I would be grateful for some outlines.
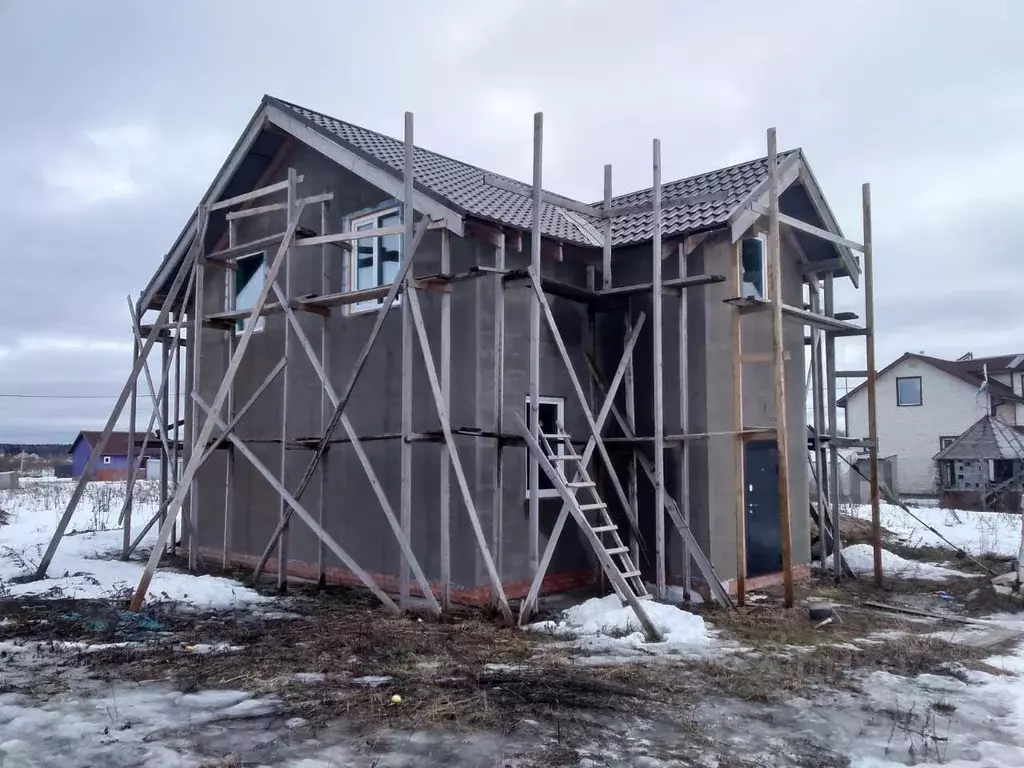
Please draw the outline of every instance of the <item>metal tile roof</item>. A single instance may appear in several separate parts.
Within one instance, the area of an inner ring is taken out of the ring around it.
[[[528,231],[532,223],[532,202],[530,185],[416,146],[414,153],[414,171],[418,187],[463,213]],[[666,209],[662,212],[663,234],[667,236],[724,225],[732,212],[767,175],[767,157],[664,184],[663,198],[708,193],[723,193],[722,199]],[[404,167],[404,142],[280,99],[267,97],[268,102],[294,114],[325,135],[400,178]],[[543,201],[541,221],[543,235],[554,239],[592,247],[594,243],[577,222],[582,219],[601,231],[601,220]],[[651,238],[652,213],[619,216],[612,221],[612,245],[619,246],[642,242]],[[649,188],[613,198],[613,206],[636,205],[651,202],[653,190]],[[485,175],[497,176],[522,189],[522,194],[487,184]],[[780,155],[781,161],[797,149]]]
[[[965,431],[952,443],[934,456],[934,460],[953,460],[1024,459],[1024,436],[1012,426],[993,416],[985,416]]]

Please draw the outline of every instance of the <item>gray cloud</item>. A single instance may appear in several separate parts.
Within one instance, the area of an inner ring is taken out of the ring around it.
[[[1016,181],[1024,170],[1024,58],[1016,39],[1024,11],[1017,2],[822,3],[800,0],[769,9],[755,0],[718,5],[649,0],[635,5],[575,0],[361,4],[242,2],[152,4],[106,0],[86,4],[65,0],[43,4],[0,2],[0,174],[7,192],[0,214],[0,392],[115,395],[128,372],[126,295],[140,292],[265,91],[398,136],[404,109],[416,112],[418,143],[504,173],[530,179],[532,112],[545,111],[545,186],[584,199],[600,198],[603,163],[613,163],[617,191],[650,185],[651,138],[662,138],[666,180],[763,154],[765,127],[777,126],[782,147],[802,145],[845,231],[860,238],[860,182],[873,183],[879,363],[910,349],[946,354],[1018,351],[1024,333],[1014,303],[1024,284],[1016,231],[1024,193]],[[102,424],[110,401],[0,399],[0,439],[69,439],[77,429]],[[841,367],[863,366],[863,343],[845,340],[838,347]],[[841,307],[860,311],[862,295],[843,288]]]

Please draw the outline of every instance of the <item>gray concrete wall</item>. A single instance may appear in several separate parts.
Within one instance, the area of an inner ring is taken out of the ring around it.
[[[368,572],[398,574],[400,550],[352,445],[340,444],[330,448],[324,527]],[[401,310],[393,308],[366,363],[346,411],[358,435],[377,435],[401,432]],[[343,229],[346,217],[387,201],[383,193],[300,144],[271,183],[285,178],[289,165],[305,176],[299,195],[334,191],[329,220],[331,232]],[[452,425],[476,426],[477,350],[481,345],[474,287],[459,287],[452,294]],[[246,459],[236,457],[232,551],[248,556],[261,553],[279,517],[279,497]],[[412,546],[429,579],[439,577],[439,445],[419,442],[412,447],[414,484]],[[321,382],[294,335],[289,349],[289,437],[320,435]],[[334,307],[327,322],[331,381],[341,393],[376,318],[376,311],[354,314]],[[235,403],[243,405],[282,356],[285,317],[273,314],[253,337],[235,381]],[[220,550],[223,540],[224,452],[219,453],[199,473],[200,545]],[[241,422],[237,432],[247,440],[278,439],[281,433],[282,374]],[[454,478],[452,482],[452,574],[455,584],[474,585],[477,571],[475,559],[463,547],[472,540],[467,517]],[[365,442],[363,446],[395,512],[399,514],[400,440]],[[200,391],[211,402],[226,367],[228,332],[208,330],[204,333]],[[414,341],[413,430],[434,430],[440,427],[418,344]],[[321,292],[321,248],[296,248],[290,262],[292,295]],[[293,516],[288,550],[290,559],[317,563],[318,541],[306,525]],[[415,257],[415,276],[440,272],[440,232],[429,232]],[[238,234],[241,243],[284,229],[284,213],[246,219]],[[440,294],[419,293],[435,360],[439,355]],[[343,291],[348,253],[331,247],[327,267],[331,291]],[[208,312],[224,307],[224,272],[209,270],[205,297]],[[472,243],[452,236],[452,269],[461,272],[475,261]],[[287,486],[294,487],[308,464],[311,451],[292,450],[287,460]],[[321,317],[299,312],[299,319],[315,350],[319,353],[324,322]],[[280,445],[255,443],[250,447],[276,475],[280,467]],[[463,465],[471,483],[476,474],[475,439],[457,438]],[[321,486],[316,478],[301,501],[316,516]],[[300,225],[319,232],[319,205],[304,212]],[[327,567],[341,564],[327,549]]]
[[[688,290],[686,319],[689,378],[687,389],[691,433],[730,433],[733,429],[731,306],[724,302],[736,294],[729,281],[733,248],[725,232],[711,236],[687,257],[687,274],[719,274],[727,281]],[[712,559],[720,579],[735,577],[734,459],[732,434],[719,434],[703,440],[690,440],[689,506],[693,533]],[[809,563],[809,522],[807,504],[803,328],[795,323],[785,323],[784,342],[789,359],[786,364],[793,564]],[[679,297],[665,294],[663,301],[663,376],[665,434],[681,434],[679,372],[680,342]],[[653,435],[653,326],[650,294],[631,299],[633,319],[643,310],[647,320],[635,352],[637,430],[640,435]],[[744,425],[748,428],[774,426],[774,388],[769,364],[744,365]],[[651,280],[652,251],[649,244],[617,251],[613,264],[613,286],[647,283]],[[771,351],[770,315],[763,313],[743,317],[743,353],[767,353]],[[796,255],[783,245],[784,301],[795,306],[802,306],[802,275],[796,264]],[[653,509],[654,494],[641,469],[639,482],[642,531],[653,555],[655,518],[643,511]],[[670,520],[666,520],[667,569],[670,579],[682,576],[682,543]],[[667,492],[679,501],[682,462],[672,443],[667,443],[665,463]],[[610,377],[622,348],[609,346],[603,350],[605,376]],[[678,256],[674,253],[662,262],[663,280],[679,276]],[[618,329],[602,324],[602,339],[608,339]],[[652,445],[644,442],[643,449],[653,460]],[[652,563],[644,563],[645,575],[653,575]]]

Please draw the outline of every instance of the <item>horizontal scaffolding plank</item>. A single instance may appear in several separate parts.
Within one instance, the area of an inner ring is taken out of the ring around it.
[[[217,262],[227,261],[236,257],[250,253],[260,251],[278,245],[284,238],[284,232],[280,232],[252,241],[210,253],[205,257],[206,261]]]
[[[670,289],[683,289],[724,282],[726,278],[722,275],[706,274],[702,274],[681,278],[669,279],[662,281],[663,288]],[[654,283],[646,283],[635,285],[617,287],[598,291],[597,295],[608,298],[626,297],[652,291]]]
[[[863,252],[865,248],[862,244],[820,228],[791,216],[779,213],[778,218],[779,222],[801,231],[819,238],[850,249]],[[758,214],[768,216],[768,210],[765,206],[753,205],[751,209]]]
[[[345,243],[356,240],[395,235],[402,235],[406,229],[401,225],[357,231],[351,231],[307,237],[297,238],[295,242],[296,246],[317,246],[326,244]],[[445,229],[447,224],[443,221],[435,221],[428,224],[428,229],[433,230]]]
[[[209,210],[212,211],[218,210],[279,192],[287,190],[291,182],[290,180],[286,180],[217,202],[210,206]],[[304,180],[304,176],[300,175],[295,180],[296,183],[300,183]]]
[[[806,325],[818,328],[837,336],[866,335],[866,329],[858,327],[844,321],[791,306],[782,304],[782,313],[785,317],[797,320]],[[742,314],[770,310],[772,303],[760,297],[746,296],[726,299],[725,302],[735,306]]]
[[[834,373],[837,378],[866,378],[869,372],[866,370],[838,370]]]
[[[255,216],[277,211],[283,211],[287,209],[287,202],[275,203],[229,212],[225,215],[225,219],[229,221]],[[328,192],[301,199],[297,202],[308,204],[316,204],[333,200],[335,194]]]

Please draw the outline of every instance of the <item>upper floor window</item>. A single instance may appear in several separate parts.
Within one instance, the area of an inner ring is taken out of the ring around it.
[[[233,310],[251,310],[263,288],[266,274],[265,254],[260,252],[239,257],[236,262],[236,268],[233,273],[234,279],[232,294],[228,298]],[[237,319],[235,323],[235,333],[242,333],[245,328],[246,319]],[[254,332],[262,331],[266,317],[260,315],[255,322]],[[229,282],[231,277],[229,272]]]
[[[741,241],[740,256],[740,263],[742,296],[765,297],[767,240],[763,234],[754,237],[746,238]]]
[[[354,241],[350,274],[352,278],[349,290],[363,290],[390,285],[399,271],[402,252],[402,235],[397,233],[373,236]],[[368,231],[401,226],[401,217],[397,207],[353,219],[351,224],[352,231]],[[351,306],[351,311],[356,312],[377,308],[383,303],[383,297],[357,303]],[[400,297],[396,297],[397,304]]]
[[[940,450],[943,450],[951,445],[956,441],[957,437],[955,436],[940,436],[939,439],[940,446]]]
[[[896,381],[897,387],[897,406],[919,406],[923,404],[922,395],[922,381],[920,376],[914,376],[912,377],[898,377]]]

